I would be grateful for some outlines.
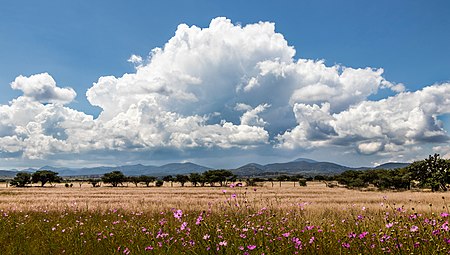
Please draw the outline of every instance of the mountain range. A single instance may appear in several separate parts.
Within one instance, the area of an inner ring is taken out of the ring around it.
[[[293,161],[282,163],[274,163],[263,165],[255,163],[250,163],[235,169],[229,169],[238,176],[245,177],[269,176],[273,175],[286,174],[290,175],[299,174],[307,176],[322,175],[335,175],[347,170],[385,169],[392,169],[406,167],[410,163],[386,163],[373,168],[367,167],[353,168],[329,162],[319,162],[311,159],[303,158],[299,158]],[[128,165],[112,167],[107,166],[103,166],[87,168],[70,168],[47,166],[42,167],[38,169],[30,168],[21,171],[32,173],[39,170],[48,170],[56,172],[61,176],[99,176],[105,173],[117,170],[122,172],[128,176],[148,175],[157,177],[171,175],[195,173],[201,173],[212,168],[187,162],[185,163],[172,163],[160,166],[136,164],[137,165]],[[0,170],[0,177],[13,177],[17,174],[18,170],[15,169],[11,170]]]

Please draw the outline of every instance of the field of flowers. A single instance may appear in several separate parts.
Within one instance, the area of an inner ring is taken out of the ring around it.
[[[177,207],[152,209],[146,210],[145,203],[137,211],[135,207],[120,206],[108,208],[89,208],[72,204],[58,209],[43,206],[27,209],[11,203],[7,206],[4,199],[0,211],[0,254],[7,254],[380,254],[384,253],[399,254],[444,254],[450,252],[449,212],[446,199],[446,193],[427,193],[425,197],[434,196],[433,205],[423,200],[411,200],[399,201],[398,197],[421,196],[413,193],[395,193],[389,194],[374,192],[365,192],[376,198],[365,206],[364,203],[345,203],[343,199],[338,205],[327,207],[326,202],[317,207],[317,201],[300,198],[309,196],[308,187],[296,188],[297,197],[288,203],[283,200],[283,190],[270,197],[264,195],[274,191],[268,188],[249,188],[232,186],[224,188],[213,188],[197,191],[205,195],[212,192],[215,197],[201,207],[190,207],[188,203],[176,203]],[[18,196],[15,189],[4,189],[0,191],[2,196]],[[358,197],[365,193],[343,190],[334,193],[353,194]],[[170,201],[170,197],[161,196],[160,200]],[[182,190],[177,195],[183,199]],[[192,202],[186,194],[185,200]],[[348,196],[348,202],[354,199]],[[391,200],[390,195],[396,198]]]

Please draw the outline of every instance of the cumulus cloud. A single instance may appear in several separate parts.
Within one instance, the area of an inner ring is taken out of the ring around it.
[[[10,87],[23,91],[23,95],[0,107],[0,155],[18,155],[28,158],[42,158],[60,153],[78,153],[96,151],[142,152],[169,149],[182,151],[195,150],[247,150],[259,148],[312,149],[334,146],[350,148],[358,154],[371,155],[400,151],[409,146],[445,141],[449,138],[437,116],[450,112],[450,84],[433,85],[414,92],[407,92],[404,84],[387,81],[383,76],[383,68],[353,68],[340,65],[327,66],[323,60],[295,59],[295,50],[275,28],[274,23],[262,22],[243,26],[234,24],[227,18],[214,18],[206,29],[184,24],[179,25],[174,35],[163,47],[152,49],[147,60],[133,54],[128,61],[136,65],[136,71],[119,77],[109,76],[100,77],[86,93],[87,101],[103,110],[98,118],[63,106],[75,99],[76,93],[72,88],[60,88],[47,72],[28,77],[18,76]],[[394,96],[377,101],[369,101],[370,97],[383,89],[394,91]]]
[[[12,88],[23,92],[24,96],[33,100],[43,103],[55,103],[66,104],[71,102],[76,96],[75,91],[71,88],[63,88],[57,87],[54,79],[47,73],[40,73],[42,74],[31,75],[30,77],[20,76],[15,79],[11,84]]]
[[[292,131],[288,131],[277,137],[284,147],[309,146],[316,147],[321,144],[351,145],[356,146],[357,151],[363,154],[371,154],[386,150],[395,151],[400,146],[433,142],[444,142],[448,140],[448,136],[437,116],[450,113],[450,83],[426,87],[416,92],[404,92],[389,98],[378,101],[363,101],[340,112],[332,114],[327,107],[321,107],[314,105],[295,104],[294,109],[299,124]],[[310,138],[319,138],[318,142]],[[308,119],[305,115],[314,116]]]

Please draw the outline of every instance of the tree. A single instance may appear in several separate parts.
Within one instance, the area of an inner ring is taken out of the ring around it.
[[[140,182],[144,183],[147,186],[145,187],[149,187],[150,183],[154,182],[156,181],[156,177],[151,176],[141,175],[139,178]]]
[[[54,182],[61,182],[61,177],[58,176],[58,173],[52,171],[46,170],[39,170],[41,171],[37,171],[32,174],[32,182],[34,183],[41,182],[41,187],[43,187],[48,181],[51,185]]]
[[[171,187],[173,187],[173,182],[175,179],[170,175],[168,176],[163,177],[162,181],[163,180],[165,182],[169,182],[171,183]]]
[[[25,187],[26,185],[31,183],[32,176],[30,173],[24,172],[18,172],[14,178],[10,183],[12,185],[18,187]]]
[[[90,184],[94,187],[98,187],[100,186],[99,184],[101,180],[97,179],[89,179],[88,182]],[[81,185],[80,186],[81,188]]]
[[[275,178],[279,181],[279,186],[281,187],[282,182],[287,180],[290,178],[286,175],[280,175]]]
[[[436,191],[440,190],[446,191],[448,190],[446,186],[450,181],[450,161],[441,158],[438,153],[431,156],[430,154],[429,158],[421,161],[417,161],[411,164],[408,168],[410,172],[413,179],[419,181],[420,186],[426,186],[431,187],[432,191]]]
[[[176,174],[175,181],[180,183],[182,187],[184,187],[185,183],[189,181],[189,176],[185,175],[178,174],[177,176]]]
[[[163,180],[158,180],[155,182],[155,186],[158,187],[159,187],[163,186],[164,182]]]
[[[189,175],[189,179],[193,186],[195,187],[200,183],[202,179],[202,175],[198,173],[192,173]]]
[[[229,181],[233,181],[236,180],[236,175],[234,175],[231,171],[227,170],[209,170],[205,172],[204,171],[203,175],[208,183],[213,187],[215,183],[219,183],[220,186],[226,186]]]
[[[128,176],[128,181],[132,183],[137,187],[138,185],[141,181],[139,177],[137,176],[130,176],[129,178]]]
[[[271,182],[272,188],[274,185],[274,179],[272,178],[268,178],[267,181]]]
[[[113,187],[117,187],[120,183],[122,186],[122,183],[126,181],[127,178],[126,177],[121,171],[113,171],[109,173],[105,173],[102,178],[101,178],[104,183],[108,183],[112,185]]]

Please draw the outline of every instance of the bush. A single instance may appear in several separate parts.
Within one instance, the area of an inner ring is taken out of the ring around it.
[[[159,187],[163,186],[164,182],[165,181],[159,180],[158,179],[155,183],[156,188],[157,187]]]
[[[305,179],[300,179],[299,182],[299,186],[303,186],[306,187],[307,185],[307,180]]]

